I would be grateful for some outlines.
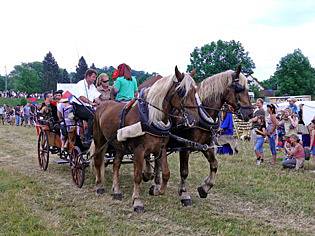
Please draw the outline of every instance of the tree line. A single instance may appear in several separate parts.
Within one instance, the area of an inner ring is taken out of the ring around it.
[[[23,63],[14,67],[14,70],[9,73],[8,88],[30,93],[47,91],[56,89],[57,83],[75,83],[84,78],[85,71],[89,68],[94,68],[99,73],[104,72],[111,76],[115,68],[112,66],[105,66],[101,68],[97,68],[93,63],[89,67],[83,56],[80,58],[75,72],[68,73],[68,71],[59,67],[51,52],[48,52],[42,62]],[[245,74],[252,74],[255,67],[255,63],[249,55],[249,52],[245,50],[241,43],[233,40],[227,41],[217,40],[198,48],[197,46],[190,54],[190,63],[187,67],[188,72],[196,68],[196,75],[195,79],[199,82],[208,77],[226,70],[235,69],[240,63],[242,66],[242,72]],[[292,52],[282,57],[277,65],[276,70],[267,80],[261,82],[266,89],[271,89],[276,91],[276,95],[315,95],[315,70],[310,63],[309,59],[304,55],[300,49],[296,49]],[[143,71],[137,71],[133,70],[131,74],[137,77],[139,85],[153,74]],[[4,90],[4,76],[0,76],[0,90]],[[252,85],[250,85],[251,90],[258,94],[258,88]]]

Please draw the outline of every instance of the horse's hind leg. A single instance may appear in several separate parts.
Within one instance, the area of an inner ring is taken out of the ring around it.
[[[189,152],[185,151],[180,151],[179,156],[180,154],[180,177],[181,175],[180,185],[178,191],[179,197],[180,195],[182,205],[184,206],[188,206],[192,205],[192,202],[191,197],[186,187],[186,180],[188,176],[189,171],[188,168],[189,156]]]
[[[166,148],[163,148],[161,152],[161,161],[162,177],[162,182],[161,187],[159,193],[159,194],[163,195],[165,193],[168,181],[170,177],[170,170],[169,170],[167,157]]]
[[[113,192],[113,199],[116,200],[122,200],[123,196],[120,189],[119,172],[123,156],[123,153],[119,152],[117,152],[113,162],[113,184],[112,188]]]
[[[144,207],[143,203],[140,198],[140,186],[142,178],[142,173],[144,161],[144,155],[145,151],[144,151],[143,147],[136,147],[134,151],[134,186],[132,198],[133,202],[133,208],[135,212],[140,213],[144,212]]]
[[[215,157],[213,148],[209,150],[204,152],[203,153],[207,159],[210,165],[210,171],[209,175],[205,178],[204,183],[197,189],[200,197],[202,198],[206,198],[209,190],[214,186],[216,174],[217,173],[218,163]]]
[[[103,188],[104,178],[105,169],[104,162],[104,157],[105,153],[107,150],[107,145],[105,145],[100,151],[100,149],[106,142],[106,140],[98,126],[97,120],[95,120],[94,123],[93,137],[94,139],[95,149],[96,155],[94,152],[93,163],[95,172],[96,182],[96,194],[103,194],[105,191],[104,186]]]

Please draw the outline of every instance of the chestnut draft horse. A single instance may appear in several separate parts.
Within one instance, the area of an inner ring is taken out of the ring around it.
[[[229,70],[209,77],[202,81],[198,86],[198,94],[196,97],[200,96],[201,104],[197,101],[199,108],[205,109],[212,119],[216,121],[219,112],[224,103],[229,104],[234,110],[238,117],[244,120],[248,120],[252,115],[253,111],[248,92],[248,86],[246,77],[241,72],[241,67],[239,66],[236,71]],[[211,125],[207,127],[201,125],[202,115],[191,108],[193,107],[186,106],[187,111],[194,117],[195,123],[194,127],[179,128],[181,129],[171,130],[177,135],[198,143],[211,145],[213,141],[215,129],[211,128]],[[191,198],[186,186],[186,180],[189,172],[188,169],[188,164],[190,151],[183,150],[179,152],[180,154],[180,173],[181,179],[178,192],[181,198],[181,202],[185,207],[192,204]],[[205,199],[209,190],[214,186],[216,173],[218,168],[218,163],[215,157],[214,148],[211,148],[202,152],[208,161],[210,166],[210,170],[209,174],[205,179],[202,185],[197,189],[200,197]],[[159,185],[159,175],[155,177],[155,185]],[[149,193],[155,195],[155,191],[150,191],[156,186],[151,186]],[[155,175],[157,172],[155,166]],[[167,145],[170,146],[171,142]]]
[[[151,153],[156,157],[160,157],[160,161],[162,172],[162,184],[159,193],[164,194],[170,175],[167,161],[166,148],[169,136],[159,136],[148,133],[138,137],[128,139],[124,142],[118,142],[116,137],[117,131],[120,126],[120,113],[126,104],[113,101],[106,101],[96,110],[93,131],[93,135],[96,153],[93,156],[93,160],[96,178],[96,191],[98,195],[104,193],[103,183],[104,179],[104,156],[109,145],[114,148],[116,154],[113,163],[113,199],[122,200],[122,195],[119,182],[119,170],[123,156],[128,150],[133,153],[134,173],[134,185],[132,197],[133,203],[133,208],[135,212],[144,212],[144,206],[140,198],[140,186],[144,161]],[[196,91],[196,85],[190,74],[180,73],[176,66],[175,71],[175,75],[162,78],[155,83],[149,90],[144,101],[149,105],[149,123],[158,124],[163,123],[166,127],[169,123],[169,116],[177,110],[182,110],[184,105],[197,106],[194,98]],[[132,125],[140,121],[139,110],[138,106],[133,106],[125,116],[125,126]]]

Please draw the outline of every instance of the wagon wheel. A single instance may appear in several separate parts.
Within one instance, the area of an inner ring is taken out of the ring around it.
[[[41,131],[38,138],[38,159],[40,168],[45,171],[47,170],[49,161],[49,146],[47,133],[45,131],[41,130]]]
[[[77,187],[81,188],[83,185],[85,178],[85,165],[83,157],[79,147],[75,146],[77,147],[74,147],[70,155],[70,159],[71,169],[72,178]]]

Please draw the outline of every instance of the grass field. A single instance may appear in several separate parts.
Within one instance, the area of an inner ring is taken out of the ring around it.
[[[142,183],[142,195],[145,205],[145,213],[139,215],[133,213],[131,200],[132,188],[132,165],[123,165],[121,171],[121,183],[124,197],[122,202],[113,201],[110,194],[112,174],[111,165],[106,170],[106,195],[97,197],[94,192],[94,179],[91,171],[87,168],[86,181],[82,189],[75,187],[71,180],[69,166],[59,165],[51,160],[47,171],[43,172],[38,168],[36,149],[36,138],[35,130],[31,128],[0,126],[0,235],[170,235],[313,235],[315,231],[315,173],[310,170],[315,169],[315,165],[310,162],[306,163],[305,170],[293,171],[282,170],[279,161],[276,166],[272,166],[267,163],[256,167],[252,151],[249,143],[241,143],[240,152],[237,156],[218,156],[219,164],[217,182],[206,199],[199,199],[196,189],[207,174],[209,167],[204,157],[199,154],[193,154],[190,163],[190,173],[188,178],[189,188],[192,194],[193,206],[185,208],[181,206],[177,193],[177,188],[179,181],[179,164],[177,155],[170,156],[169,160],[171,172],[171,177],[167,191],[164,196],[153,197],[148,194],[149,183]],[[267,157],[271,156],[268,149]]]

